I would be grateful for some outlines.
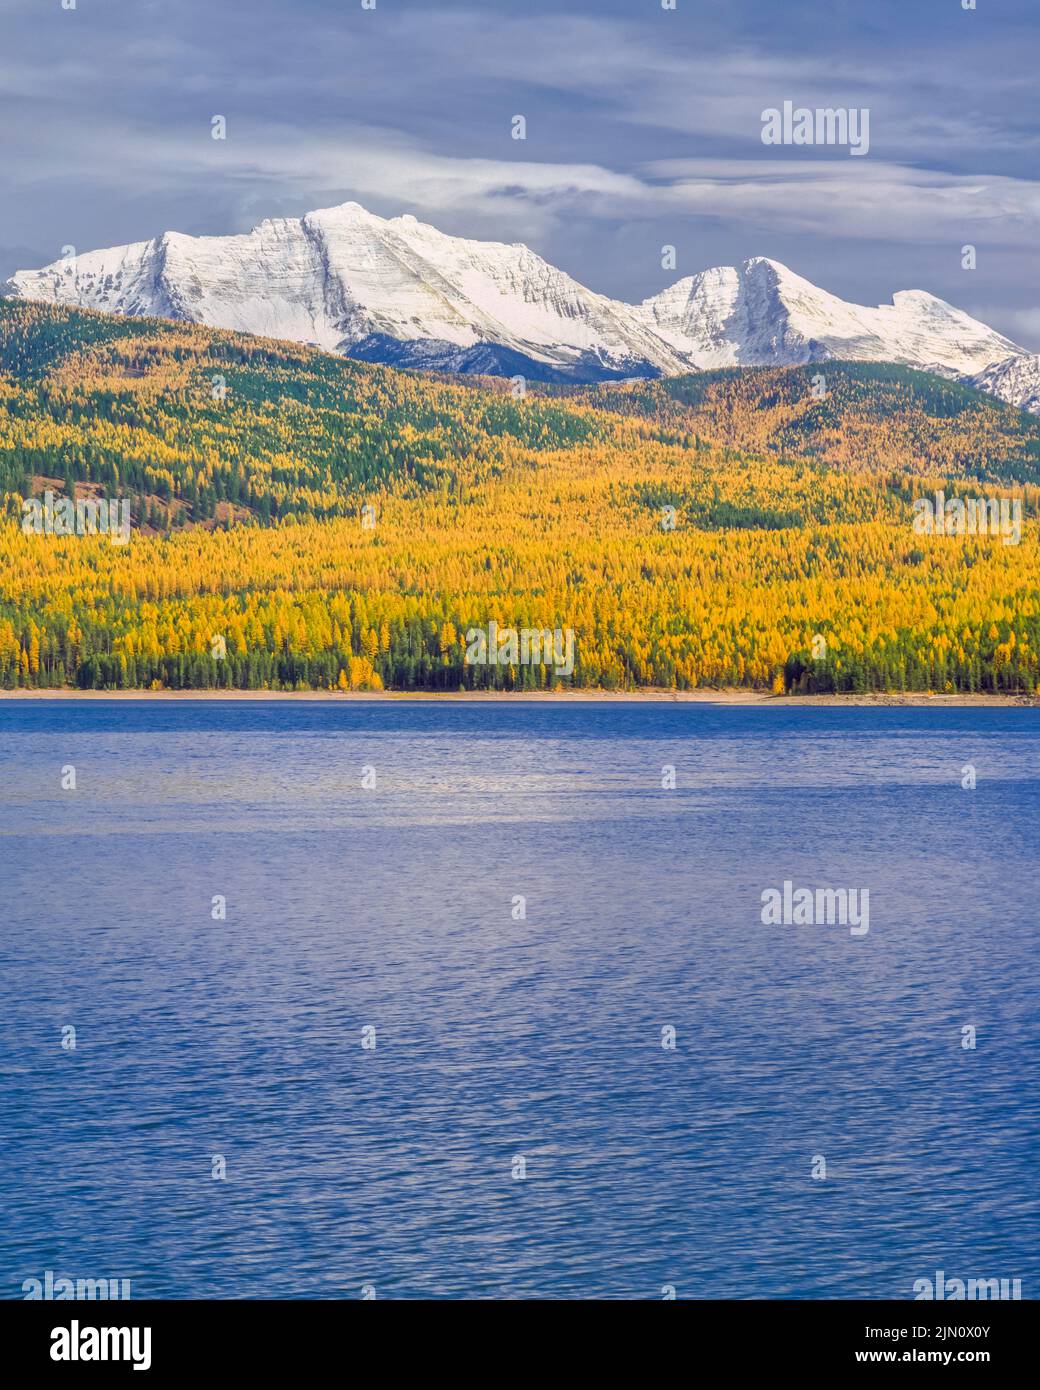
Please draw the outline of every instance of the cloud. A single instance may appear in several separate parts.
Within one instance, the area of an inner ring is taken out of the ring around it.
[[[218,180],[238,211],[239,224],[292,207],[297,213],[352,197],[387,212],[409,211],[451,223],[444,229],[514,240],[542,238],[574,216],[600,221],[714,217],[768,234],[793,233],[850,241],[898,240],[904,243],[980,243],[987,246],[1032,247],[1040,232],[1040,183],[1017,178],[949,173],[876,160],[713,159],[653,161],[629,173],[592,163],[457,157],[441,154],[392,131],[350,125],[336,134],[304,135],[295,126],[230,120],[227,141],[212,141],[207,122],[192,135],[117,125],[65,132],[47,155],[57,177],[79,174],[99,141],[108,152],[105,171],[96,175],[99,197],[109,188],[132,188],[137,195],[196,189]],[[243,230],[243,226],[214,225],[213,233]]]
[[[658,161],[643,169],[644,176],[663,181],[662,195],[676,205],[705,216],[729,218],[775,230],[863,240],[881,237],[906,242],[964,242],[981,239],[994,246],[1034,245],[1040,232],[1040,183],[1007,177],[955,174],[878,161],[835,162],[784,160],[739,161]]]
[[[4,242],[26,246],[105,245],[140,239],[168,229],[222,233],[354,198],[382,215],[410,211],[457,235],[526,242],[596,287],[629,299],[649,291],[655,244],[684,242],[687,264],[758,253],[795,257],[805,274],[825,264],[833,291],[850,295],[922,280],[954,300],[964,291],[945,250],[971,241],[990,250],[983,294],[1005,314],[1040,295],[1032,249],[1040,220],[1040,186],[1034,180],[1038,136],[1026,5],[1010,0],[985,23],[942,0],[880,0],[868,7],[794,7],[763,0],[681,0],[675,13],[631,0],[489,0],[469,6],[382,0],[374,12],[344,0],[252,0],[249,6],[214,6],[207,0],[116,0],[67,12],[29,0],[5,0],[5,46],[0,55],[0,118],[6,134],[0,190]],[[761,143],[761,111],[789,99],[802,105],[870,107],[870,156],[852,161],[843,150],[768,150]],[[228,141],[210,140],[210,117],[228,118]],[[510,140],[511,117],[527,116],[528,141]]]

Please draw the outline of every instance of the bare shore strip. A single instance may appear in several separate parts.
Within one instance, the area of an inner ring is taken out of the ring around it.
[[[619,704],[653,702],[689,703],[780,708],[841,705],[877,707],[884,706],[954,707],[963,706],[1019,706],[1040,708],[1040,695],[974,693],[941,694],[917,692],[861,694],[775,695],[766,692],[738,689],[676,691],[657,689],[618,692],[586,689],[562,691],[515,692],[493,691],[418,691],[414,692],[203,690],[85,690],[62,688],[0,690],[0,700],[205,701],[390,702],[585,703]]]

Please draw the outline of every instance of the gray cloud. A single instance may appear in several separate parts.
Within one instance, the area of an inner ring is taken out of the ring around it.
[[[676,13],[634,0],[532,0],[454,8],[381,0],[373,12],[345,0],[255,0],[250,6],[162,0],[81,1],[76,12],[7,0],[0,64],[0,114],[6,137],[0,168],[0,242],[49,261],[62,245],[93,246],[140,239],[172,227],[194,233],[240,231],[259,220],[355,198],[383,215],[409,210],[456,234],[527,242],[595,289],[632,300],[662,287],[658,248],[677,244],[683,273],[750,254],[770,254],[843,296],[875,303],[902,287],[928,288],[1036,347],[1040,276],[1033,253],[1040,221],[1040,185],[1034,179],[1037,138],[1026,4],[1012,0],[985,18],[939,0],[854,7],[804,4],[795,12],[770,0],[680,0]],[[809,105],[869,105],[872,154],[856,161],[840,150],[767,149],[760,141],[760,111],[786,99]],[[969,240],[979,245],[979,271],[962,272],[958,247]],[[209,139],[209,118],[219,112],[230,122],[227,142]],[[528,141],[510,140],[510,118],[527,116]]]

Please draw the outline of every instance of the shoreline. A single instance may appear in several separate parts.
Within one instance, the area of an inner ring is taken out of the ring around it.
[[[736,689],[677,691],[651,689],[619,692],[592,690],[518,692],[494,691],[333,691],[177,690],[87,690],[59,688],[47,689],[0,690],[0,702],[21,700],[132,701],[370,702],[553,703],[583,703],[624,704],[661,702],[787,708],[831,706],[898,707],[1040,707],[1040,695],[973,693],[935,694],[923,693],[775,695],[765,692]]]

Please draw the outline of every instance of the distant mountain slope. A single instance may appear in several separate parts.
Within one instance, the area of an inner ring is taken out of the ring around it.
[[[591,390],[567,389],[563,394],[627,416],[640,415],[661,431],[670,428],[686,439],[699,436],[742,451],[816,458],[847,471],[884,471],[896,468],[911,472],[1035,482],[1040,472],[1040,421],[968,385],[898,365],[831,361],[824,364],[787,368],[723,369],[637,384],[602,385]]]
[[[293,219],[269,219],[245,235],[194,237],[170,231],[151,241],[85,253],[34,271],[19,271],[6,283],[5,293],[24,298],[93,308],[117,314],[163,317],[317,345],[328,351],[404,367],[526,376],[535,381],[585,381],[666,375],[726,365],[789,365],[837,357],[911,364],[960,376],[974,375],[1025,350],[956,308],[921,290],[898,291],[891,304],[870,308],[844,302],[774,261],[757,256],[736,267],[717,267],[683,280],[637,306],[596,294],[524,246],[451,237],[409,216],[384,219],[348,203]]]
[[[1013,355],[989,367],[975,376],[971,381],[978,389],[994,396],[1018,408],[1040,415],[1040,355],[1021,356]]]

